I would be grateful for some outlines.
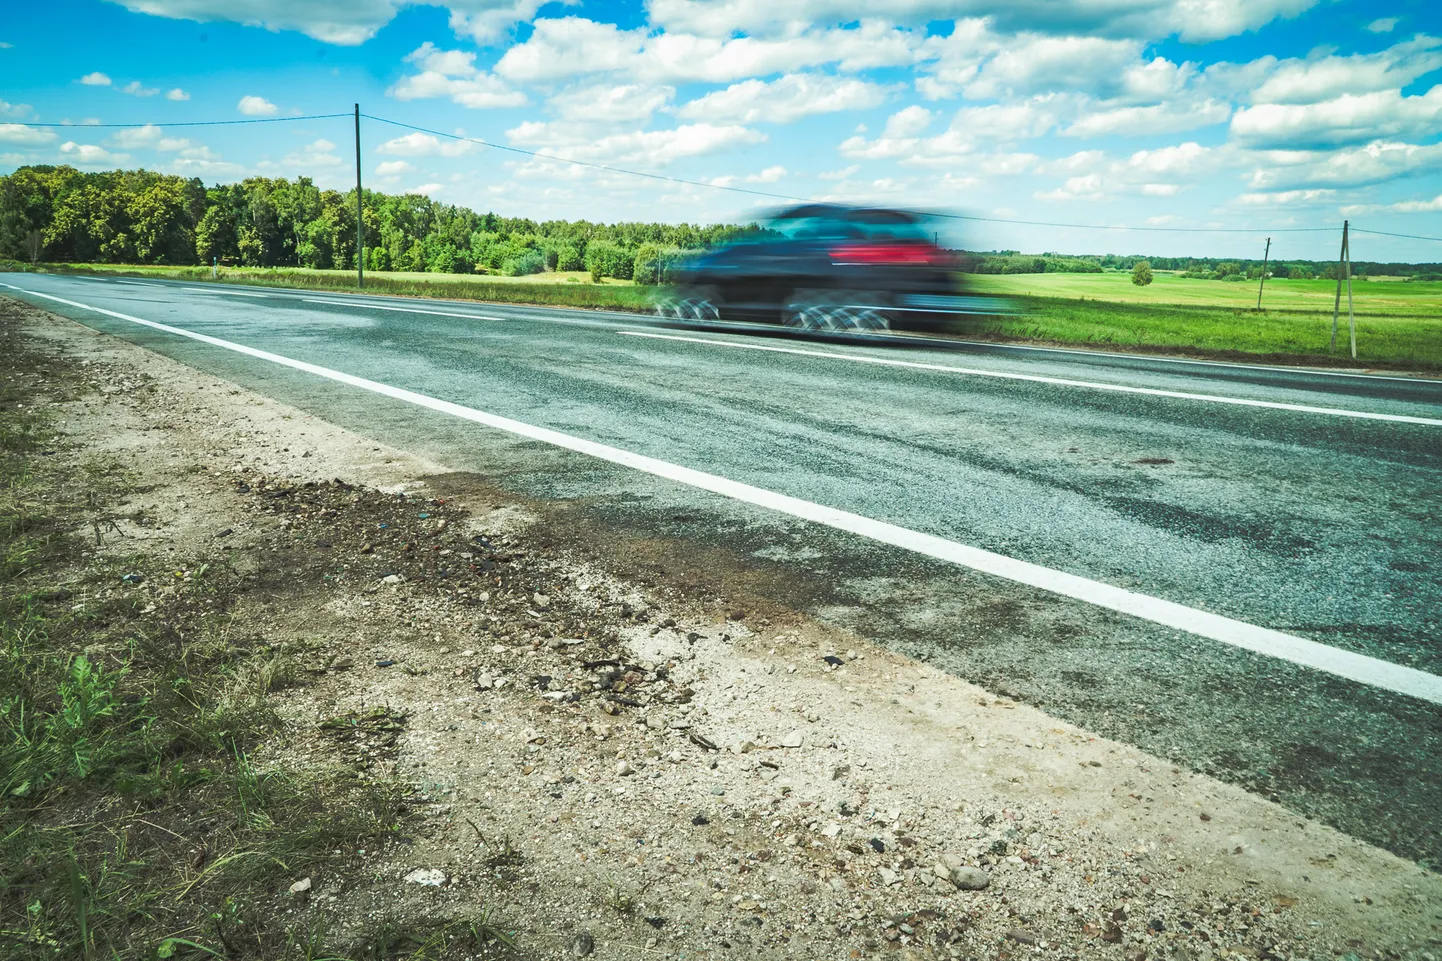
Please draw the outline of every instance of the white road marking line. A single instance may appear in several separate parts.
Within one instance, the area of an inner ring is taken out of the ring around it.
[[[218,287],[212,287],[204,288],[187,286],[180,289],[200,292],[225,294],[239,296],[257,298],[264,298],[272,295],[255,293],[225,289]]]
[[[625,336],[678,341],[730,348],[763,351],[879,365],[1047,384],[1142,395],[1352,418],[1442,427],[1442,419],[1331,408],[1122,385],[1083,381],[1046,376],[951,366],[828,351],[733,342],[705,338],[624,330],[616,332]]]
[[[425,309],[373,304],[361,302],[353,302],[330,299],[302,298],[303,302],[339,306],[358,307],[362,308],[472,319],[477,319],[493,321],[502,321],[506,318],[468,313],[441,311]]]
[[[3,283],[8,288],[285,366],[512,434],[556,446],[740,501],[1138,618],[1428,702],[1442,704],[1442,677],[1341,649],[984,550],[621,449],[218,338]]]
[[[167,285],[156,284],[123,279],[115,281],[118,283],[128,285],[148,287],[159,288],[165,288]]]
[[[1291,367],[1158,356],[1144,353],[1129,353],[1078,348],[1046,347],[986,341],[953,340],[949,338],[944,342],[1010,350],[1070,354],[1083,356],[1116,358],[1139,361],[1228,368],[1240,370],[1265,371],[1344,378],[1400,382],[1416,384],[1436,384],[1436,378],[1427,376],[1400,376],[1327,370],[1304,367]]]

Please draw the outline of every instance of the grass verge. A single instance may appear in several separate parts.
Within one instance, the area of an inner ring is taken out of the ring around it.
[[[425,917],[404,924],[346,916],[342,904],[325,912],[289,887],[301,877],[363,873],[354,859],[357,848],[390,844],[408,818],[406,785],[340,762],[291,771],[256,758],[282,755],[289,736],[266,697],[281,686],[305,683],[304,655],[247,632],[232,613],[247,579],[227,556],[166,560],[118,550],[114,510],[133,480],[113,465],[95,462],[56,426],[44,403],[74,399],[87,389],[62,357],[36,353],[18,333],[16,305],[0,303],[0,662],[0,957],[7,959],[334,959],[437,958],[504,949],[507,937],[492,920]],[[160,578],[172,585],[156,604],[131,587]]]

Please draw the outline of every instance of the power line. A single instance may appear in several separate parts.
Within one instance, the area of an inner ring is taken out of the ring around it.
[[[1389,232],[1365,229],[1366,228],[1350,228],[1354,232],[1358,232],[1392,237],[1430,241],[1442,242],[1442,237],[1432,237]]]
[[[21,125],[33,127],[91,129],[100,128],[140,128],[153,126],[160,127],[197,127],[265,123],[291,122],[340,118],[351,116],[344,113],[336,114],[295,116],[297,117],[255,118],[236,120],[209,121],[126,123],[47,123],[25,122]]]
[[[1264,234],[1291,232],[1335,232],[1336,227],[1288,228],[1224,228],[1111,225],[1029,221],[935,212],[934,216],[952,219],[997,223],[1082,229],[1140,231],[1155,232],[1199,232],[1222,233]]]

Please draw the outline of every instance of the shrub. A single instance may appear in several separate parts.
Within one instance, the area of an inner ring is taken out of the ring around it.
[[[603,277],[611,277],[628,281],[633,276],[634,260],[632,255],[619,245],[609,241],[597,240],[588,244],[585,256],[585,268],[590,271],[593,281],[599,282]]]
[[[507,276],[522,276],[540,273],[545,271],[545,256],[541,250],[528,250],[507,260],[501,265],[500,274]]]
[[[586,269],[585,263],[580,252],[575,246],[568,244],[561,247],[557,252],[557,263],[555,269],[559,271],[577,271]]]
[[[1146,286],[1153,282],[1153,274],[1149,262],[1145,261],[1139,261],[1135,265],[1132,271],[1132,284],[1139,286]]]

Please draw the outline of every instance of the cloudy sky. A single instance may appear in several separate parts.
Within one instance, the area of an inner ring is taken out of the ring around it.
[[[367,114],[535,152],[787,196],[945,208],[995,218],[1110,225],[1271,230],[1282,257],[1335,257],[1336,235],[1281,232],[1351,221],[1376,230],[1442,236],[1442,5],[1433,0],[656,0],[645,3],[460,0],[436,7],[397,0],[51,0],[12,4],[0,27],[0,172],[28,163],[69,163],[84,169],[142,166],[224,182],[250,175],[307,175],[337,189],[354,183],[353,126],[349,118],[235,126],[179,127],[180,122],[348,113],[357,100]],[[602,220],[733,220],[747,217],[764,198],[704,187],[670,184],[510,153],[365,120],[362,133],[366,185],[514,215]],[[972,224],[954,238],[982,248],[1260,255],[1261,236]],[[1356,259],[1442,260],[1442,244],[1363,235],[1352,242]],[[152,123],[133,130],[40,128],[29,122]]]

